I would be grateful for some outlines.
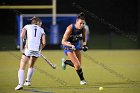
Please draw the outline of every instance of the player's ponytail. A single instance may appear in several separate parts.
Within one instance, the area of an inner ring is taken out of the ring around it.
[[[79,15],[78,13],[77,19],[80,19],[85,20],[85,15],[82,11]]]

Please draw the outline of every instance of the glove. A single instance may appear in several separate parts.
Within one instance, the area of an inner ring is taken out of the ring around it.
[[[75,46],[73,44],[71,48],[72,50],[76,50]]]
[[[82,47],[83,51],[87,51],[88,49],[89,48],[85,45]]]

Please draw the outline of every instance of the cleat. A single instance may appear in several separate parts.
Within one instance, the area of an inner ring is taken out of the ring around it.
[[[15,89],[16,90],[22,90],[23,88],[23,86],[19,84]]]
[[[66,69],[66,65],[65,62],[64,64],[65,60],[64,58],[61,59],[62,63],[62,69],[65,70]]]
[[[26,80],[24,84],[24,86],[31,86],[31,85],[30,81],[28,81]]]
[[[84,80],[82,80],[81,82],[80,80],[80,85],[86,85],[88,83]]]

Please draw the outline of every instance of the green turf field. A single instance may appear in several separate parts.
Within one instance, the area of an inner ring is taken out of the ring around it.
[[[83,86],[79,85],[79,79],[74,69],[68,66],[66,70],[65,71],[61,69],[61,57],[65,57],[62,50],[58,51],[59,50],[51,51],[52,50],[46,51],[46,50],[42,52],[46,57],[52,61],[52,62],[57,64],[57,69],[55,70],[51,69],[47,63],[41,58],[38,59],[35,66],[35,71],[34,75],[32,79],[32,86],[28,87],[24,87],[24,89],[20,91],[15,91],[14,89],[17,85],[18,82],[17,73],[19,65],[21,54],[19,51],[1,51],[0,54],[0,93],[140,93],[140,50],[90,50],[82,54],[83,65],[83,69],[85,77],[88,82],[88,84]],[[97,89],[101,86],[104,87],[104,90],[100,91]],[[26,72],[27,74],[27,70],[26,68]]]

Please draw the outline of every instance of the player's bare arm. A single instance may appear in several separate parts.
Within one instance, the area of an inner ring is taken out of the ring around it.
[[[42,39],[41,43],[42,45],[41,50],[45,47],[46,43],[46,35],[44,34],[43,33],[42,37],[41,41]]]
[[[62,43],[63,45],[72,47],[74,46],[67,41],[69,37],[72,32],[72,25],[69,25],[66,30],[62,39]]]
[[[84,27],[83,32],[83,45],[86,45],[86,29]]]
[[[23,28],[20,35],[21,38],[24,39],[26,33],[26,29],[24,28]]]

